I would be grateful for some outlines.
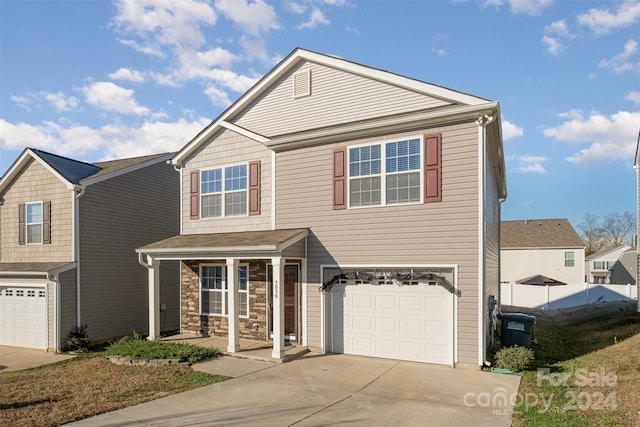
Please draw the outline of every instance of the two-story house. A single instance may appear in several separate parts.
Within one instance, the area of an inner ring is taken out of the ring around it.
[[[89,337],[96,342],[131,334],[134,330],[143,334],[148,331],[148,295],[147,276],[134,249],[147,243],[176,234],[179,229],[179,176],[166,161],[175,153],[162,154],[90,164],[27,147],[10,167],[0,182],[0,344],[57,351],[64,349],[67,335],[74,326],[86,325]],[[179,318],[179,267],[177,263],[165,263],[162,281],[163,298],[159,307],[162,329],[177,330]]]
[[[603,249],[586,257],[585,264],[588,283],[605,284],[613,283],[611,280],[611,269],[625,252],[631,248],[626,245],[617,245],[609,247]]]
[[[287,340],[322,351],[454,365],[484,365],[487,345],[491,341],[499,289],[499,250],[500,200],[507,197],[499,103],[326,55],[297,48],[176,154],[171,160],[181,175],[181,234],[137,249],[148,266],[150,300],[155,301],[149,317],[151,340],[158,337],[159,268],[165,261],[181,261],[181,333],[228,336],[227,352],[239,351],[239,337],[273,342],[273,358],[282,358]]]
[[[585,273],[585,244],[567,219],[527,219],[523,220],[501,221],[501,281],[507,283],[523,283],[533,276],[541,276],[550,279],[549,283],[577,284],[584,283]]]

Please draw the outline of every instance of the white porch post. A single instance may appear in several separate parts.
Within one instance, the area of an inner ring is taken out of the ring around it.
[[[226,274],[228,293],[228,346],[227,351],[233,353],[240,351],[239,338],[239,326],[238,317],[239,310],[238,281],[238,266],[239,260],[235,258],[227,258],[226,261],[227,270]]]
[[[272,266],[273,272],[272,276],[273,296],[273,342],[272,357],[275,358],[280,359],[284,358],[285,353],[284,348],[285,344],[284,339],[284,270],[281,257],[272,258]]]
[[[160,323],[159,308],[160,288],[159,284],[160,280],[160,261],[149,256],[147,256],[148,272],[149,276],[148,281],[148,298],[149,326],[149,331],[148,340],[156,340],[160,338]]]

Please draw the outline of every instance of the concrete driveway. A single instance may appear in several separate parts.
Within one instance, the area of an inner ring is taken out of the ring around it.
[[[414,363],[344,355],[321,355],[311,353],[303,358],[282,364],[227,357],[193,366],[198,370],[226,375],[237,375],[234,379],[105,414],[70,424],[74,426],[212,426],[235,425],[285,426],[314,426],[344,424],[367,426],[375,425],[420,426],[511,426],[511,407],[506,401],[517,396],[520,377]]]
[[[0,373],[15,371],[36,367],[53,363],[74,357],[73,355],[51,353],[41,350],[8,346],[0,346]]]

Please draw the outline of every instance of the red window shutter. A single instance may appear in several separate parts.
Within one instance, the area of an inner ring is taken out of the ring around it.
[[[442,199],[441,186],[442,188],[441,141],[441,134],[430,134],[424,136],[424,155],[425,159],[424,174],[424,199],[425,203],[432,202],[440,202]]]
[[[19,211],[19,226],[18,239],[19,245],[25,245],[26,239],[26,219],[25,204],[23,203],[18,205]]]
[[[200,196],[199,187],[199,181],[200,171],[191,171],[190,178],[190,219],[199,219],[199,200]]]
[[[346,165],[346,148],[335,149],[333,153],[333,209],[346,209],[346,177],[345,173]]]
[[[261,163],[258,159],[258,161],[249,162],[249,215],[261,215]]]
[[[43,217],[43,225],[42,223],[43,231],[43,244],[51,244],[51,202],[47,201],[42,203]]]

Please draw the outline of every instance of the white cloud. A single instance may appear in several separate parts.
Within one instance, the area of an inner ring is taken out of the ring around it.
[[[549,36],[542,36],[542,43],[546,46],[545,51],[551,55],[555,57],[561,56],[559,55],[564,52],[564,46],[557,38]]]
[[[448,53],[447,52],[446,50],[442,48],[438,48],[432,47],[432,52],[439,56],[444,56]]]
[[[194,0],[169,1],[164,0],[121,0],[116,3],[117,13],[113,20],[117,29],[125,34],[133,33],[144,39],[146,45],[153,45],[153,41],[163,45],[185,45],[197,47],[205,44],[205,38],[200,30],[200,24],[215,25],[217,18],[216,12],[208,3]]]
[[[634,103],[640,105],[640,92],[636,91],[631,91],[633,92],[629,92],[625,97],[625,99]]]
[[[90,156],[102,160],[124,158],[163,152],[177,151],[209,123],[209,119],[199,117],[190,121],[183,119],[174,122],[148,121],[137,127],[111,124],[96,129],[76,124],[61,124],[48,121],[37,125],[22,123],[11,123],[0,118],[0,150],[21,150],[26,146],[40,149],[77,159]]]
[[[579,15],[577,19],[578,23],[588,27],[594,32],[599,35],[605,34],[613,30],[619,29],[634,24],[640,20],[640,1],[634,0],[629,0],[621,3],[615,3],[617,6],[614,12],[603,8],[602,9],[592,8],[586,13]]]
[[[583,165],[595,164],[608,160],[628,160],[632,158],[636,148],[638,127],[640,120],[640,111],[633,112],[623,111],[607,116],[598,112],[591,112],[588,117],[584,117],[579,111],[575,110],[562,116],[568,120],[558,126],[545,129],[543,132],[546,137],[552,137],[559,141],[578,145],[589,144],[588,147],[567,158],[568,161]]]
[[[290,12],[298,14],[303,14],[306,10],[308,8],[304,5],[296,2],[290,1],[292,2],[286,2],[285,5],[285,9]]]
[[[574,36],[570,33],[565,20],[558,20],[560,21],[555,21],[550,24],[546,25],[544,29],[545,34],[554,34],[568,38],[572,38]]]
[[[22,96],[12,95],[11,95],[10,99],[19,107],[27,111],[31,111],[30,105],[32,104],[32,100],[30,98]]]
[[[506,160],[510,163],[515,161],[515,166],[511,170],[515,172],[524,173],[534,173],[543,174],[547,172],[543,165],[548,159],[542,156],[520,155],[522,156],[509,156]]]
[[[138,105],[134,98],[134,91],[118,86],[111,82],[95,82],[81,89],[88,103],[103,111],[125,114],[146,115],[151,112],[148,108]]]
[[[114,72],[108,75],[109,78],[113,80],[121,80],[128,81],[136,83],[141,83],[145,81],[145,77],[141,72],[123,67]]]
[[[525,14],[530,15],[537,16],[541,15],[542,11],[546,8],[553,4],[554,0],[509,0],[511,12],[515,14]]]
[[[222,90],[216,87],[213,86],[206,88],[204,92],[209,98],[214,105],[219,106],[224,108],[228,107],[231,103],[226,93]]]
[[[622,52],[609,59],[604,59],[599,62],[598,67],[607,69],[616,74],[623,74],[627,72],[640,72],[640,62],[634,62],[631,58],[636,55],[638,48],[638,44],[635,40],[631,39],[625,43]]]
[[[165,54],[163,50],[158,46],[152,43],[142,44],[139,43],[134,40],[128,39],[117,39],[120,43],[133,49],[137,51],[148,55],[155,56],[160,58],[164,58]]]
[[[77,108],[79,104],[79,102],[77,98],[73,96],[66,97],[62,92],[53,93],[49,92],[41,92],[40,95],[54,107],[56,111],[60,112],[71,111]]]
[[[502,135],[504,140],[508,140],[513,138],[520,137],[524,135],[523,129],[512,123],[506,120],[502,120]]]
[[[313,8],[309,17],[309,20],[303,23],[296,27],[298,29],[311,29],[316,27],[319,25],[330,25],[330,20],[324,15],[322,11],[317,8]]]
[[[274,8],[266,3],[262,0],[256,0],[248,2],[245,0],[216,0],[215,5],[216,9],[221,12],[224,16],[240,26],[247,34],[252,36],[257,37],[271,30],[280,28]]]

